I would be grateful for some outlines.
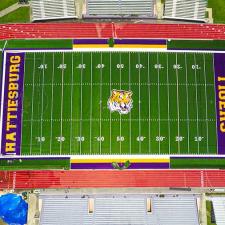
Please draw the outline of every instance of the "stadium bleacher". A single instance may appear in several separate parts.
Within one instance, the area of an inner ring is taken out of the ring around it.
[[[164,18],[171,19],[194,20],[197,21],[205,21],[205,15],[207,4],[207,0],[166,0],[165,5],[165,7]]]
[[[32,21],[42,20],[59,19],[63,19],[76,18],[76,16],[74,0],[60,0],[62,1],[54,0],[33,0],[31,1],[32,17]]]
[[[65,195],[45,194],[41,194],[39,198],[42,202],[42,206],[40,220],[40,224],[46,224],[50,225],[65,224],[69,225],[76,224],[90,224],[103,225],[108,224],[119,225],[134,224],[171,225],[199,225],[198,218],[198,214],[196,200],[196,196],[190,195],[182,195],[178,196],[166,195],[163,198],[157,195],[141,196],[128,195],[122,196],[116,196],[106,195],[102,196],[96,195],[91,196],[93,200],[94,206],[93,205],[94,213],[88,213],[88,207],[90,196]],[[152,201],[152,212],[147,214],[147,206],[146,208],[147,197]]]
[[[214,196],[216,197],[212,197],[212,201],[215,215],[216,223],[217,225],[221,225],[225,224],[225,213],[224,215],[225,209],[225,198],[221,196],[218,197]]]
[[[133,16],[150,17],[154,17],[154,8],[155,0],[102,0],[87,0],[87,16],[107,17],[111,18],[112,17],[124,16],[122,17]]]

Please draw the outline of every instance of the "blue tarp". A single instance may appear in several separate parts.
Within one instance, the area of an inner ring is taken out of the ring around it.
[[[2,218],[4,222],[5,222],[10,225],[23,225],[27,223],[27,217],[28,205],[23,199],[20,195],[14,194],[7,194],[0,196],[0,218]]]

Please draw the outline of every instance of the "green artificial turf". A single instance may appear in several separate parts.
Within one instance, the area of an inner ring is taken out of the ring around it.
[[[217,154],[215,100],[213,64],[213,54],[191,53],[116,53],[86,52],[68,53],[58,52],[56,53],[26,53],[25,70],[25,79],[23,109],[22,144],[22,154],[142,154]],[[132,90],[133,107],[130,113],[126,115],[121,115],[117,112],[110,113],[107,103],[113,89],[120,90]]]
[[[36,170],[53,169],[69,169],[70,167],[70,160],[68,159],[58,159],[60,160],[54,159],[38,159],[32,160],[34,159],[29,159],[23,160],[25,159],[19,159],[9,160],[1,159],[0,162],[0,170],[33,170],[38,169]]]
[[[23,23],[30,22],[30,8],[28,7],[22,7],[0,18],[0,23]]]
[[[211,8],[212,8],[213,12],[214,23],[225,23],[225,1],[223,0],[208,0],[208,7]]]
[[[180,159],[182,158],[172,158],[170,162],[170,164],[171,168],[176,169],[224,169],[225,167],[225,159],[221,158],[220,159],[206,158],[196,158],[194,159],[190,158],[186,158]]]
[[[0,3],[0,11],[18,2],[18,0],[1,0]]]
[[[215,223],[211,223],[211,212],[212,202],[208,200],[206,202],[206,206],[207,220],[207,225],[217,225]]]

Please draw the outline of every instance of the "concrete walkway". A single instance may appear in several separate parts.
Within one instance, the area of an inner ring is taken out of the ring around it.
[[[0,12],[0,17],[2,17],[16,10],[21,7],[28,7],[31,5],[27,4],[20,4],[16,3],[12,5],[5,9],[1,11]]]

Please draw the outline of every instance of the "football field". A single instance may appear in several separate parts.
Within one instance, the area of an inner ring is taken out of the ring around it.
[[[213,53],[187,52],[73,52],[64,51],[58,52],[37,52],[31,51],[24,54],[24,76],[21,135],[21,145],[20,150],[22,155],[54,155],[99,154],[217,154],[217,130],[215,84]],[[128,114],[122,114],[117,111],[111,112],[108,105],[108,101],[111,96],[113,90],[118,92],[127,91],[132,93],[130,101],[132,106]]]

